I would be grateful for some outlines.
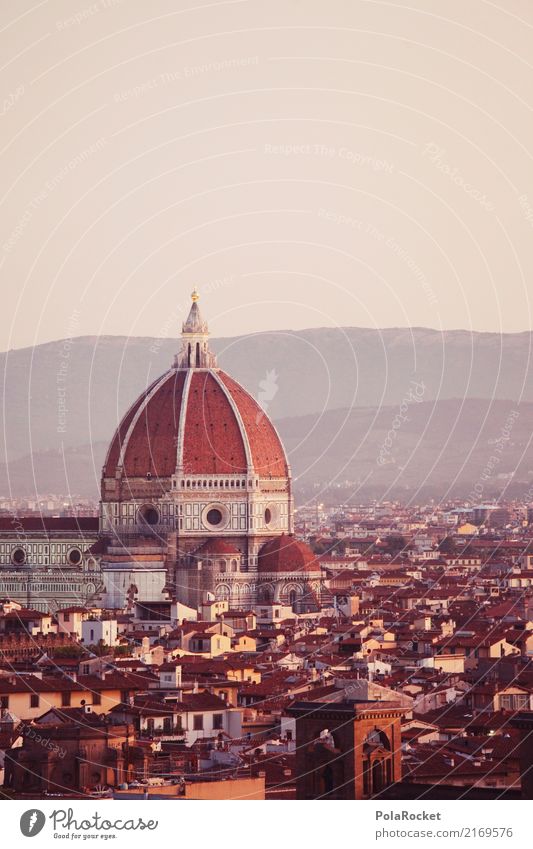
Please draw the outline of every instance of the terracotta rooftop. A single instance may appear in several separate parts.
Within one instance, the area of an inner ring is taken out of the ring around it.
[[[274,573],[279,572],[320,572],[319,562],[311,550],[306,544],[287,534],[283,534],[266,543],[260,550],[258,560],[258,568],[260,572]]]
[[[184,370],[172,368],[151,385],[139,398],[125,416],[113,438],[105,463],[104,477],[114,477],[121,464],[124,477],[171,477],[180,464],[185,475],[245,474],[249,471],[248,456],[256,474],[280,478],[288,477],[288,467],[283,448],[275,428],[254,399],[235,381],[219,369]]]

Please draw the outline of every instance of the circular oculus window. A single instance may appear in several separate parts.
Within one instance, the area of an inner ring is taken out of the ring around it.
[[[13,550],[12,555],[12,559],[13,563],[17,565],[23,565],[26,561],[26,552],[23,548],[19,547]]]
[[[82,559],[82,554],[80,550],[76,548],[74,548],[69,551],[68,556],[68,560],[71,565],[76,566],[80,564]]]
[[[202,512],[202,522],[209,530],[221,530],[225,528],[228,523],[229,518],[229,514],[227,509],[224,505],[215,503],[207,505]]]
[[[279,510],[277,504],[270,504],[265,508],[264,515],[264,521],[266,526],[271,527],[276,527],[278,523],[279,519]]]
[[[221,511],[217,508],[212,508],[208,510],[206,516],[207,522],[212,525],[216,526],[221,524],[223,516]]]

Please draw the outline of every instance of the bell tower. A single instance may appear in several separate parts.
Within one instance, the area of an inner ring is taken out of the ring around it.
[[[178,369],[208,369],[217,367],[216,356],[209,350],[209,332],[207,323],[202,319],[198,303],[200,296],[195,288],[191,294],[192,303],[188,317],[182,326],[182,341],[180,350],[175,358],[173,366]]]

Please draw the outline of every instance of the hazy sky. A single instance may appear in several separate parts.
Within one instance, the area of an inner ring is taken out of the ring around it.
[[[0,255],[2,288],[1,350],[79,334],[176,335],[193,284],[201,289],[203,310],[217,336],[280,328],[346,325],[378,327],[402,325],[518,331],[532,328],[529,292],[533,269],[533,5],[530,0],[409,0],[267,0],[96,0],[0,1],[1,147]]]

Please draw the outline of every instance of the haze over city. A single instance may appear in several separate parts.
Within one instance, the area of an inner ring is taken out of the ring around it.
[[[76,335],[175,336],[192,284],[209,294],[212,332],[217,336],[322,326],[467,328],[482,331],[526,331],[532,326],[528,287],[533,271],[533,183],[530,142],[533,132],[528,82],[531,8],[521,0],[499,7],[480,0],[445,9],[437,0],[415,0],[408,9],[400,2],[340,2],[328,7],[318,0],[222,2],[203,8],[157,0],[149,5],[107,0],[77,9],[67,0],[51,4],[19,3],[16,18],[7,4],[0,11],[0,31],[7,63],[3,69],[2,153],[6,179],[0,207],[3,312],[0,351]]]

